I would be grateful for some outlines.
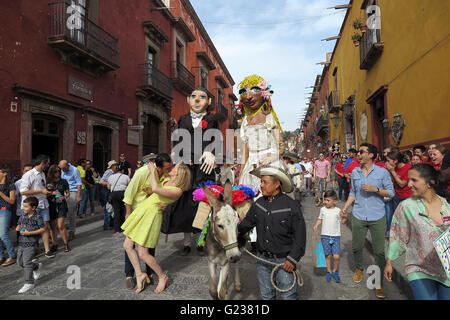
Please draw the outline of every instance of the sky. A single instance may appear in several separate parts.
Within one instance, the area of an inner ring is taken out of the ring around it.
[[[264,78],[274,91],[272,103],[284,131],[293,131],[299,127],[303,112],[307,109],[306,101],[313,89],[305,87],[313,86],[317,75],[322,73],[323,65],[315,64],[326,61],[326,52],[332,52],[336,41],[320,41],[338,34],[347,9],[326,9],[338,5],[348,4],[349,0],[273,0],[269,1],[253,0],[191,0],[191,3],[213,42],[235,83],[234,92],[237,97],[239,84],[247,75],[258,74]]]

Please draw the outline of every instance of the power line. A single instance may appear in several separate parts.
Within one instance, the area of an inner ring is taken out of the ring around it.
[[[329,14],[316,16],[306,17],[290,21],[275,22],[257,23],[246,23],[224,22],[204,21],[201,23],[206,24],[216,24],[224,25],[245,26],[251,26],[272,25],[293,24],[298,24],[303,22],[304,21],[311,20],[319,18],[334,15],[343,13],[338,11],[338,12],[331,13]]]

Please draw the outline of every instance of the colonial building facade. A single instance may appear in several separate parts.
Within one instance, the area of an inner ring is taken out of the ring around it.
[[[222,112],[222,129],[228,127],[230,110],[234,82],[189,1],[180,2],[178,8],[184,7],[180,12],[172,12],[167,1],[155,0],[142,0],[130,1],[66,0],[52,3],[21,1],[1,2],[0,9],[3,14],[0,23],[0,94],[2,122],[0,133],[2,137],[0,162],[9,164],[17,174],[22,165],[30,162],[38,154],[48,154],[53,163],[65,158],[73,163],[80,158],[92,159],[95,167],[102,171],[106,168],[106,163],[123,152],[133,167],[137,160],[149,152],[171,152],[170,136],[180,115],[189,111],[185,97],[201,80],[206,70],[206,87],[214,98],[213,112]]]
[[[329,84],[326,106],[328,113],[329,143],[333,150],[343,152],[364,142],[369,142],[381,149],[389,145],[396,145],[402,150],[409,149],[418,144],[428,145],[437,142],[450,148],[450,130],[448,125],[449,109],[447,102],[450,98],[448,87],[450,71],[450,65],[446,62],[450,46],[449,36],[450,28],[444,16],[450,9],[450,2],[410,0],[406,7],[401,1],[351,0],[349,5],[331,56],[324,68]],[[317,111],[322,107],[319,103],[310,108]],[[310,126],[305,119],[304,125]]]

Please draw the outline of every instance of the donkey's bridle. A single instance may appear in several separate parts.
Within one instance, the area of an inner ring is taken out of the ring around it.
[[[215,221],[214,217],[211,221],[212,233],[215,240],[223,250],[227,251],[228,250],[238,247],[238,241],[235,242],[227,245],[226,246],[222,245],[221,241],[218,240],[216,236],[214,225],[214,219]]]

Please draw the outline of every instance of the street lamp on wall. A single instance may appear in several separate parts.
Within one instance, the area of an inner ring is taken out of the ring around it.
[[[144,111],[141,115],[141,123],[144,125],[146,125],[148,121],[148,114]]]
[[[394,119],[392,125],[390,123],[388,119],[384,119],[382,122],[384,128],[390,131],[391,131],[391,135],[393,139],[395,144],[397,145],[399,144],[402,137],[403,131],[406,125],[406,121],[403,119],[401,114],[399,113],[395,113],[393,117]]]
[[[334,117],[330,117],[332,121],[335,128],[337,128],[341,122],[343,120],[336,114],[335,113]]]

